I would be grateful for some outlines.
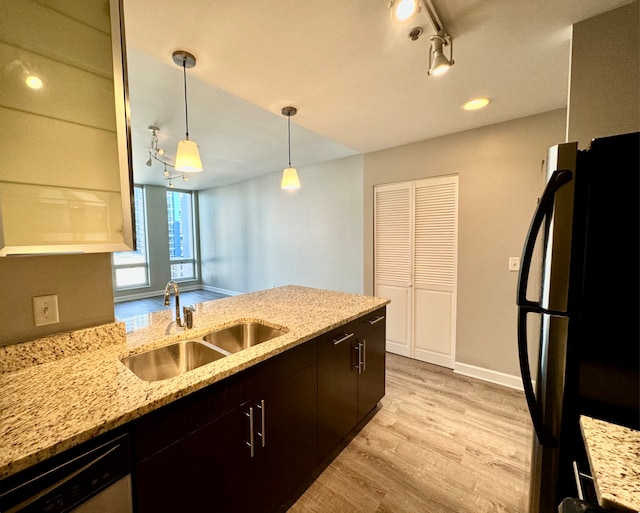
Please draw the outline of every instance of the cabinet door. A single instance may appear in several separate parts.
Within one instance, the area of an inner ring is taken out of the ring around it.
[[[380,310],[364,319],[370,326],[357,338],[360,346],[360,367],[358,377],[358,423],[377,405],[385,393],[385,310]]]
[[[2,51],[0,55],[2,98],[0,128],[7,151],[0,162],[0,255],[58,253],[94,253],[134,250],[132,213],[133,173],[131,158],[126,57],[122,0],[96,1],[68,0],[61,2],[0,2]],[[19,87],[26,77],[27,68],[44,80],[44,89],[37,95],[29,87]],[[95,155],[90,165],[85,165],[89,155]]]
[[[232,512],[245,513],[252,510],[252,461],[247,443],[249,436],[248,404],[244,404],[201,428],[138,464],[134,479],[137,513],[172,513],[183,511],[193,513]]]
[[[317,375],[318,389],[318,461],[321,462],[357,424],[357,398],[358,374],[355,365],[356,339],[353,322],[341,329],[332,331],[318,339],[318,371]]]
[[[255,471],[255,512],[260,513],[273,512],[311,473],[316,465],[316,434],[317,412],[316,381],[316,366],[312,365],[267,390],[255,403],[257,414],[254,423],[256,433],[254,438],[256,444]]]

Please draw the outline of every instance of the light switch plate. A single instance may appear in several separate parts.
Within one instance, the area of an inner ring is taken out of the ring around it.
[[[39,326],[54,324],[59,322],[59,317],[57,295],[50,295],[46,296],[32,297],[33,303],[34,325]]]
[[[520,270],[520,257],[509,257],[509,271],[512,272],[516,272]]]

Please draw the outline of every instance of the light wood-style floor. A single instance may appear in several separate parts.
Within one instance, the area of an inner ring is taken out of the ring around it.
[[[527,503],[531,437],[532,432],[523,394],[517,391],[454,374],[451,370],[387,353],[387,390],[379,411],[288,511],[297,513],[526,513]]]
[[[175,309],[175,298],[172,291],[171,304],[168,308],[164,306],[164,298],[162,295],[141,299],[132,300],[121,302],[114,303],[114,311],[116,320],[121,321],[135,316],[153,312],[160,311],[166,308]],[[184,306],[220,298],[227,297],[223,294],[202,289],[188,291],[180,291],[180,304]]]

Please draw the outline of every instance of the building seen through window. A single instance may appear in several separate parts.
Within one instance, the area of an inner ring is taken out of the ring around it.
[[[191,192],[167,190],[167,209],[168,219],[169,253],[171,265],[171,279],[178,281],[185,280],[191,280],[196,278],[196,272],[193,211],[193,200]]]
[[[121,289],[149,286],[148,257],[147,247],[148,247],[146,222],[144,190],[141,186],[134,186],[134,212],[136,243],[136,250],[127,252],[116,252],[112,254],[112,269],[116,289]]]

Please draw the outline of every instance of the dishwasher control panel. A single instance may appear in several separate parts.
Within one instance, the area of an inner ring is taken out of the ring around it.
[[[0,482],[0,513],[65,513],[74,511],[84,503],[105,490],[121,479],[129,476],[131,465],[128,433],[100,444],[87,447],[81,452],[71,451],[57,457],[50,462],[43,462],[33,469],[12,477]]]

